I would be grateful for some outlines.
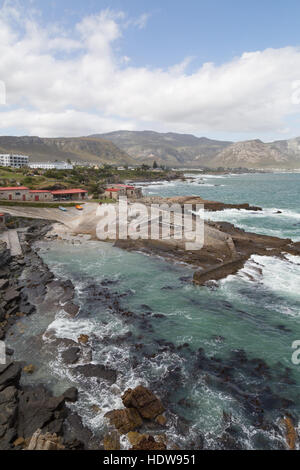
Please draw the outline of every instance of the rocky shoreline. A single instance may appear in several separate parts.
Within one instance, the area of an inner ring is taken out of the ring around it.
[[[82,424],[80,416],[69,408],[67,404],[76,402],[78,398],[78,391],[76,387],[70,387],[58,396],[54,396],[45,384],[23,385],[22,376],[29,376],[35,372],[35,365],[13,360],[14,350],[6,348],[7,364],[0,364],[0,450],[109,450],[120,449],[120,437],[127,429],[128,439],[133,449],[166,449],[166,437],[153,437],[153,425],[148,434],[140,434],[135,430],[145,424],[144,420],[158,419],[155,428],[165,428],[166,418],[158,415],[164,411],[164,407],[151,391],[144,387],[132,392],[133,405],[128,398],[124,401],[125,411],[113,410],[107,414],[107,420],[111,422],[110,431],[101,440]],[[73,317],[77,315],[79,307],[74,301],[74,287],[71,281],[55,279],[53,274],[32,246],[34,242],[43,238],[49,231],[52,223],[45,221],[25,219],[20,222],[24,230],[21,237],[23,256],[12,257],[4,242],[0,244],[0,338],[3,342],[6,337],[15,334],[10,330],[20,319],[37,313],[41,304],[48,296],[55,297],[55,308],[62,307],[67,314]],[[116,372],[106,367],[92,363],[92,349],[89,336],[81,334],[77,342],[63,338],[51,337],[51,330],[44,337],[52,343],[48,346],[60,354],[65,364],[76,364],[81,357],[80,364],[74,368],[74,373],[87,377],[98,377],[112,384],[116,381]],[[131,313],[121,311],[105,286],[100,286],[102,302],[114,303],[118,311],[126,316]],[[95,285],[95,292],[91,295],[98,297],[99,288]],[[135,416],[135,421],[130,420],[127,416]]]
[[[105,415],[110,425],[108,433],[100,439],[84,426],[79,415],[67,405],[76,402],[79,391],[73,387],[66,389],[60,396],[54,396],[45,385],[24,385],[21,376],[34,372],[34,364],[13,362],[13,350],[7,350],[8,355],[12,360],[0,367],[0,449],[87,449],[115,450],[123,447],[120,441],[125,433],[132,449],[177,449],[176,443],[168,442],[165,434],[168,428],[167,419],[163,414],[173,384],[181,380],[181,369],[171,370],[166,380],[170,390],[166,390],[159,380],[152,385],[162,399],[164,404],[148,389],[142,386],[126,391],[122,397],[124,408],[112,410]],[[32,315],[48,295],[55,300],[55,306],[63,309],[72,317],[77,315],[80,307],[74,299],[74,287],[71,281],[57,280],[32,247],[32,243],[44,237],[51,227],[47,221],[32,220],[24,223],[26,230],[21,238],[23,257],[11,258],[5,246],[0,244],[0,273],[1,339],[10,334],[10,330],[21,317]],[[296,417],[289,413],[290,401],[276,395],[270,389],[266,390],[263,379],[253,394],[249,394],[242,383],[238,382],[233,371],[237,368],[254,377],[267,377],[272,373],[262,359],[249,360],[243,351],[234,352],[230,361],[207,357],[201,348],[194,356],[193,373],[204,374],[205,380],[231,393],[253,415],[253,425],[271,430],[286,438],[290,448],[294,448],[298,438],[295,429]],[[75,373],[84,377],[104,380],[113,386],[118,372],[108,367],[92,363],[93,353],[93,338],[83,334],[75,341],[64,338],[57,338],[49,331],[46,338],[55,352],[60,354],[64,363],[72,365]],[[298,245],[285,240],[245,233],[229,224],[221,228],[231,234],[237,247],[245,252],[245,260],[253,251],[253,246],[260,253],[266,254],[272,248],[272,254],[280,256],[283,250],[298,254]],[[113,295],[109,289],[110,279],[100,285],[91,283],[88,287],[89,298],[101,303],[128,321],[143,322],[143,328],[152,329],[147,317],[153,314],[145,308],[145,313],[141,316],[121,308],[117,295]],[[185,354],[189,352],[189,344],[178,346],[158,339],[153,352],[143,344],[142,337],[139,345],[133,337],[133,350],[139,351],[146,360],[153,360],[162,352]],[[230,417],[224,415],[224,433],[215,441],[215,447],[222,449],[238,449],[242,447],[234,431],[234,425]],[[270,409],[270,403],[275,406],[282,421],[278,424],[268,422],[263,414]],[[189,444],[190,449],[200,449],[205,446],[203,436],[199,435],[195,441]],[[189,424],[178,416],[178,427],[188,436]],[[279,380],[291,383],[290,372],[286,368]],[[143,408],[152,405],[156,410],[150,415],[143,414]],[[207,279],[193,279],[199,284],[215,277],[215,273],[210,273]],[[182,397],[179,405],[188,409],[192,405]],[[138,358],[133,357],[132,367],[138,367]],[[115,338],[120,345],[127,338]],[[236,259],[235,269],[239,269],[240,260]],[[174,255],[178,261],[178,249]],[[111,343],[112,339],[107,337],[107,342]],[[279,441],[278,448],[284,448]],[[171,403],[169,412],[173,413]]]
[[[61,396],[54,398],[44,385],[25,386],[20,382],[22,374],[30,374],[34,372],[34,365],[13,361],[14,350],[6,349],[7,359],[6,364],[0,365],[0,450],[21,449],[29,445],[31,437],[39,429],[48,434],[50,441],[55,434],[62,435],[64,422],[69,414],[66,402],[76,400],[77,389],[69,389]],[[3,342],[7,335],[11,335],[10,330],[21,318],[35,313],[39,298],[44,297],[50,283],[53,283],[54,276],[32,248],[32,243],[45,235],[51,226],[45,221],[23,219],[20,223],[25,230],[20,234],[23,256],[11,257],[10,253],[5,244],[0,243],[0,338]],[[82,444],[73,440],[69,440],[64,443],[65,448],[81,448]],[[27,277],[22,276],[27,270]]]

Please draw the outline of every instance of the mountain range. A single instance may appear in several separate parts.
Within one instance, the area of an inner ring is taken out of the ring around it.
[[[203,137],[199,138],[189,134],[161,133],[150,131],[118,131],[96,136],[109,140],[126,152],[137,161],[150,163],[154,161],[176,167],[189,167],[194,168],[205,166],[216,168],[221,167],[237,168],[238,167],[263,169],[274,168],[281,168],[285,169],[300,168],[300,138],[264,143],[259,139],[232,143],[234,142],[213,140]]]
[[[87,137],[53,138],[0,136],[0,153],[20,153],[30,156],[31,161],[38,161],[71,160],[77,162],[87,162],[96,164],[133,165],[145,163],[151,166],[155,160],[159,164],[180,168],[187,167],[193,168],[212,167],[267,169],[300,169],[300,137],[292,139],[265,143],[258,139],[239,142],[222,141],[209,139],[188,134],[168,133],[162,133],[151,131],[116,131],[111,133],[91,135]]]
[[[119,148],[112,142],[103,139],[90,137],[68,138],[45,138],[26,136],[22,137],[0,136],[0,153],[15,153],[28,155],[31,162],[52,162],[56,160],[63,161],[70,160],[76,162],[102,163],[122,165],[127,164],[134,164],[135,162],[127,153]]]

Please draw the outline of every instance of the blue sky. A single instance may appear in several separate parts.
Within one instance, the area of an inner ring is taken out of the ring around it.
[[[300,21],[300,2],[295,0],[263,0],[259,1],[223,0],[147,0],[48,0],[6,1],[0,2],[0,28],[5,32],[0,38],[0,78],[6,85],[6,105],[0,107],[0,134],[81,135],[121,128],[184,132],[235,140],[257,137],[266,140],[285,138],[300,135],[300,108],[298,94],[300,75],[299,25]]]
[[[125,1],[115,0],[104,1],[100,0],[58,0],[33,2],[43,11],[44,21],[59,21],[69,26],[78,21],[85,15],[96,13],[100,10],[109,8],[126,12],[129,17],[137,17],[145,13],[149,15],[148,26],[137,33],[131,30],[125,37],[122,46],[127,55],[131,56],[137,66],[148,64],[161,67],[179,62],[187,55],[195,57],[195,67],[203,62],[210,61],[221,63],[247,51],[263,50],[270,47],[277,48],[293,45],[300,45],[300,2],[296,0],[188,0],[129,0]]]

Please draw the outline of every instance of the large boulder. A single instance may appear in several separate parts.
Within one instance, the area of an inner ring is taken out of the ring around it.
[[[66,402],[70,402],[75,403],[78,399],[78,389],[75,387],[71,387],[67,389],[62,395],[64,398]]]
[[[80,365],[73,368],[72,370],[73,372],[77,372],[88,378],[92,377],[96,377],[107,381],[111,384],[115,383],[117,378],[117,374],[116,371],[105,366],[100,364],[83,364],[85,365]]]
[[[22,369],[20,364],[15,362],[11,362],[4,365],[0,365],[0,392],[6,388],[7,387],[12,385],[14,386],[18,386],[21,374]]]
[[[111,425],[114,425],[117,430],[118,430],[120,434],[126,434],[131,431],[135,430],[135,429],[140,427],[143,423],[142,419],[137,410],[133,408],[127,408],[125,409],[113,410],[107,413],[106,413],[105,417],[109,419]]]
[[[129,408],[132,407],[137,409],[143,418],[150,419],[154,419],[165,411],[165,409],[161,401],[156,397],[154,393],[145,387],[140,385],[134,389],[128,389],[121,398],[125,407]]]
[[[20,292],[17,290],[13,288],[9,288],[5,293],[3,299],[4,297],[4,301],[9,302],[13,301],[14,300],[19,300],[20,296]]]
[[[42,434],[42,432],[39,428],[32,436],[28,446],[27,450],[39,450],[37,451],[46,450],[64,450],[65,448],[61,441],[61,438],[59,437],[55,434],[45,433],[47,434]]]
[[[28,438],[32,436],[37,429],[41,429],[45,432],[50,432],[60,434],[62,430],[63,421],[66,415],[65,404],[65,399],[63,396],[53,397],[44,386],[37,386],[35,387],[26,387],[23,391],[19,393],[18,429],[18,436]]]
[[[75,317],[79,311],[79,306],[74,303],[75,302],[70,301],[66,303],[63,308],[64,308],[65,312],[67,312],[70,316]]]
[[[79,358],[80,354],[80,348],[75,346],[66,350],[62,353],[62,357],[63,361],[67,364],[73,364],[77,362]]]
[[[13,386],[9,386],[0,393],[0,450],[5,450],[10,448],[12,441],[16,438],[16,434],[15,425],[17,417],[17,389]]]
[[[0,265],[1,267],[6,265],[11,259],[10,251],[8,248],[6,243],[1,240],[0,241]]]

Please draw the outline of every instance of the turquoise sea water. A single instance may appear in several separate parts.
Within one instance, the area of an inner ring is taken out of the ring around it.
[[[144,194],[168,197],[180,195],[191,195],[200,196],[206,199],[220,201],[227,203],[246,203],[262,207],[264,212],[253,212],[232,210],[206,214],[211,220],[224,220],[235,224],[247,230],[280,237],[285,237],[300,241],[300,173],[267,173],[265,174],[224,175],[218,176],[195,174],[191,182],[175,182],[150,185],[144,189]],[[276,214],[279,209],[283,214]]]
[[[72,280],[77,289],[77,297],[82,307],[79,316],[74,319],[60,312],[49,326],[60,337],[75,339],[82,333],[90,335],[93,340],[93,362],[109,365],[118,372],[117,383],[111,387],[106,382],[74,381],[80,390],[80,399],[75,408],[95,433],[105,432],[105,411],[121,406],[120,395],[126,388],[142,383],[149,386],[161,396],[167,407],[170,428],[167,433],[170,439],[182,448],[228,448],[271,449],[285,447],[280,419],[289,412],[297,424],[300,413],[300,367],[291,362],[293,340],[300,340],[300,258],[287,255],[285,259],[254,256],[238,274],[206,287],[194,287],[190,281],[193,273],[192,268],[137,253],[129,253],[102,242],[90,241],[81,246],[58,242],[40,242],[41,254],[57,276]],[[230,176],[203,179],[204,184],[193,183],[170,183],[149,186],[144,190],[151,194],[167,196],[186,194],[228,202],[247,202],[261,206],[265,209],[260,216],[236,211],[217,213],[216,220],[227,220],[254,231],[300,239],[300,219],[299,200],[300,174]],[[102,285],[108,285],[109,292],[118,294],[121,307],[134,313],[133,317],[124,317],[113,308],[92,297],[87,289],[90,284]],[[68,378],[70,372],[57,358],[53,358],[47,373],[53,374],[54,382]],[[102,411],[96,416],[90,412],[90,404],[98,404]],[[281,209],[283,214],[272,213]]]

